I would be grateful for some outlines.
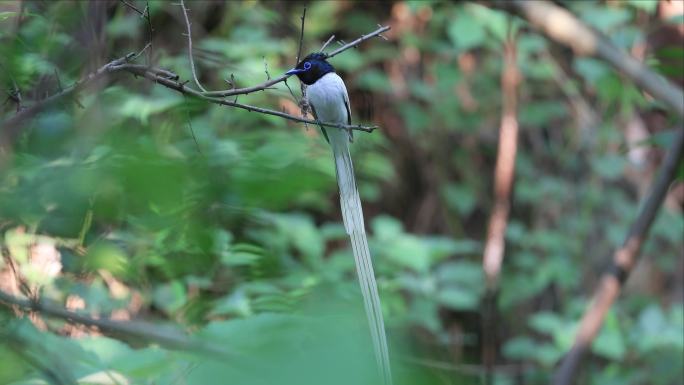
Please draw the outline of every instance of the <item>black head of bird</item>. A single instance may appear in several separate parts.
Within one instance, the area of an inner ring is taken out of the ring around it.
[[[296,67],[286,72],[287,75],[297,75],[300,80],[305,84],[310,85],[314,83],[323,76],[328,73],[335,71],[334,67],[326,61],[327,55],[321,52],[316,52],[308,55],[298,63]]]

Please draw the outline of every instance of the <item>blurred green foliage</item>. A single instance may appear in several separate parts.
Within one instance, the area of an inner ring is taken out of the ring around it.
[[[25,122],[20,137],[4,155],[0,173],[0,236],[5,257],[0,264],[3,279],[12,276],[11,259],[28,285],[46,298],[65,306],[73,296],[83,300],[83,314],[141,319],[190,334],[192,338],[228,350],[229,358],[131,340],[111,333],[88,335],[51,317],[35,324],[5,307],[0,308],[0,384],[68,383],[75,378],[84,384],[377,384],[377,379],[352,259],[338,209],[334,171],[327,146],[316,130],[260,114],[206,104],[121,73],[88,88]],[[495,384],[544,384],[571,343],[577,322],[611,253],[621,243],[634,216],[651,164],[632,161],[624,126],[637,112],[654,112],[667,129],[676,125],[654,100],[597,59],[576,58],[530,30],[523,22],[478,4],[429,1],[383,3],[308,2],[304,52],[317,49],[332,33],[347,42],[386,23],[393,25],[389,41],[375,39],[331,59],[349,87],[355,121],[373,121],[383,128],[371,134],[358,134],[352,148],[389,335],[397,384],[471,384],[480,382],[483,334],[496,334],[500,352],[496,362],[516,369],[496,371]],[[111,60],[142,48],[150,38],[145,20],[121,2],[23,2],[0,3],[0,82],[4,90],[20,89],[26,105],[58,90]],[[662,209],[644,249],[643,265],[609,314],[581,377],[586,384],[673,384],[682,378],[684,342],[682,307],[682,215],[672,208]],[[226,88],[233,75],[239,88],[265,81],[265,61],[272,77],[294,65],[303,2],[187,2],[193,24],[196,61],[203,84],[212,89]],[[489,212],[501,101],[502,45],[510,23],[515,33],[521,77],[519,112],[521,128],[514,195],[498,304],[497,330],[482,330],[484,280],[480,262]],[[634,0],[621,2],[563,2],[585,22],[608,34],[617,46],[627,50],[646,41],[655,20],[656,1]],[[153,33],[151,53],[155,64],[190,78],[180,7],[164,1],[149,2]],[[274,108],[296,104],[282,83],[274,89],[238,98],[242,102]],[[38,244],[59,252],[58,274],[32,263]],[[656,154],[672,140],[668,130],[654,131],[636,147]],[[572,101],[584,100],[599,119],[584,128]],[[652,52],[646,62],[662,74],[680,73]],[[682,60],[682,47],[670,46],[666,56]],[[11,117],[16,107],[11,101],[2,106],[3,117]],[[128,1],[143,10],[145,1]]]

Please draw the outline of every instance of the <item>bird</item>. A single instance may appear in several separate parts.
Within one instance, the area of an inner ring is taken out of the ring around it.
[[[380,301],[365,230],[362,207],[356,184],[349,146],[353,139],[352,131],[335,128],[327,128],[319,124],[325,139],[331,145],[339,190],[342,215],[345,229],[350,238],[358,277],[378,368],[384,385],[392,385],[388,347]],[[335,71],[334,67],[327,61],[327,55],[322,52],[314,52],[305,57],[293,68],[286,72],[286,75],[296,75],[302,83],[306,84],[306,96],[316,122],[351,125],[351,113],[349,97],[344,81]]]

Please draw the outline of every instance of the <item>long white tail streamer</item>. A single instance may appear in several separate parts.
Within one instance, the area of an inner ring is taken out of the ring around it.
[[[361,203],[356,185],[352,162],[349,151],[349,136],[347,132],[340,130],[327,130],[334,157],[337,178],[340,194],[341,209],[345,228],[350,237],[359,281],[377,362],[384,385],[392,385],[388,348],[381,306],[365,230]]]

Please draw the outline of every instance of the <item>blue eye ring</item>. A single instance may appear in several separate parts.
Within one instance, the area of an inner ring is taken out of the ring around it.
[[[306,70],[309,70],[311,67],[311,63],[309,62],[305,62],[303,67],[305,71]]]

